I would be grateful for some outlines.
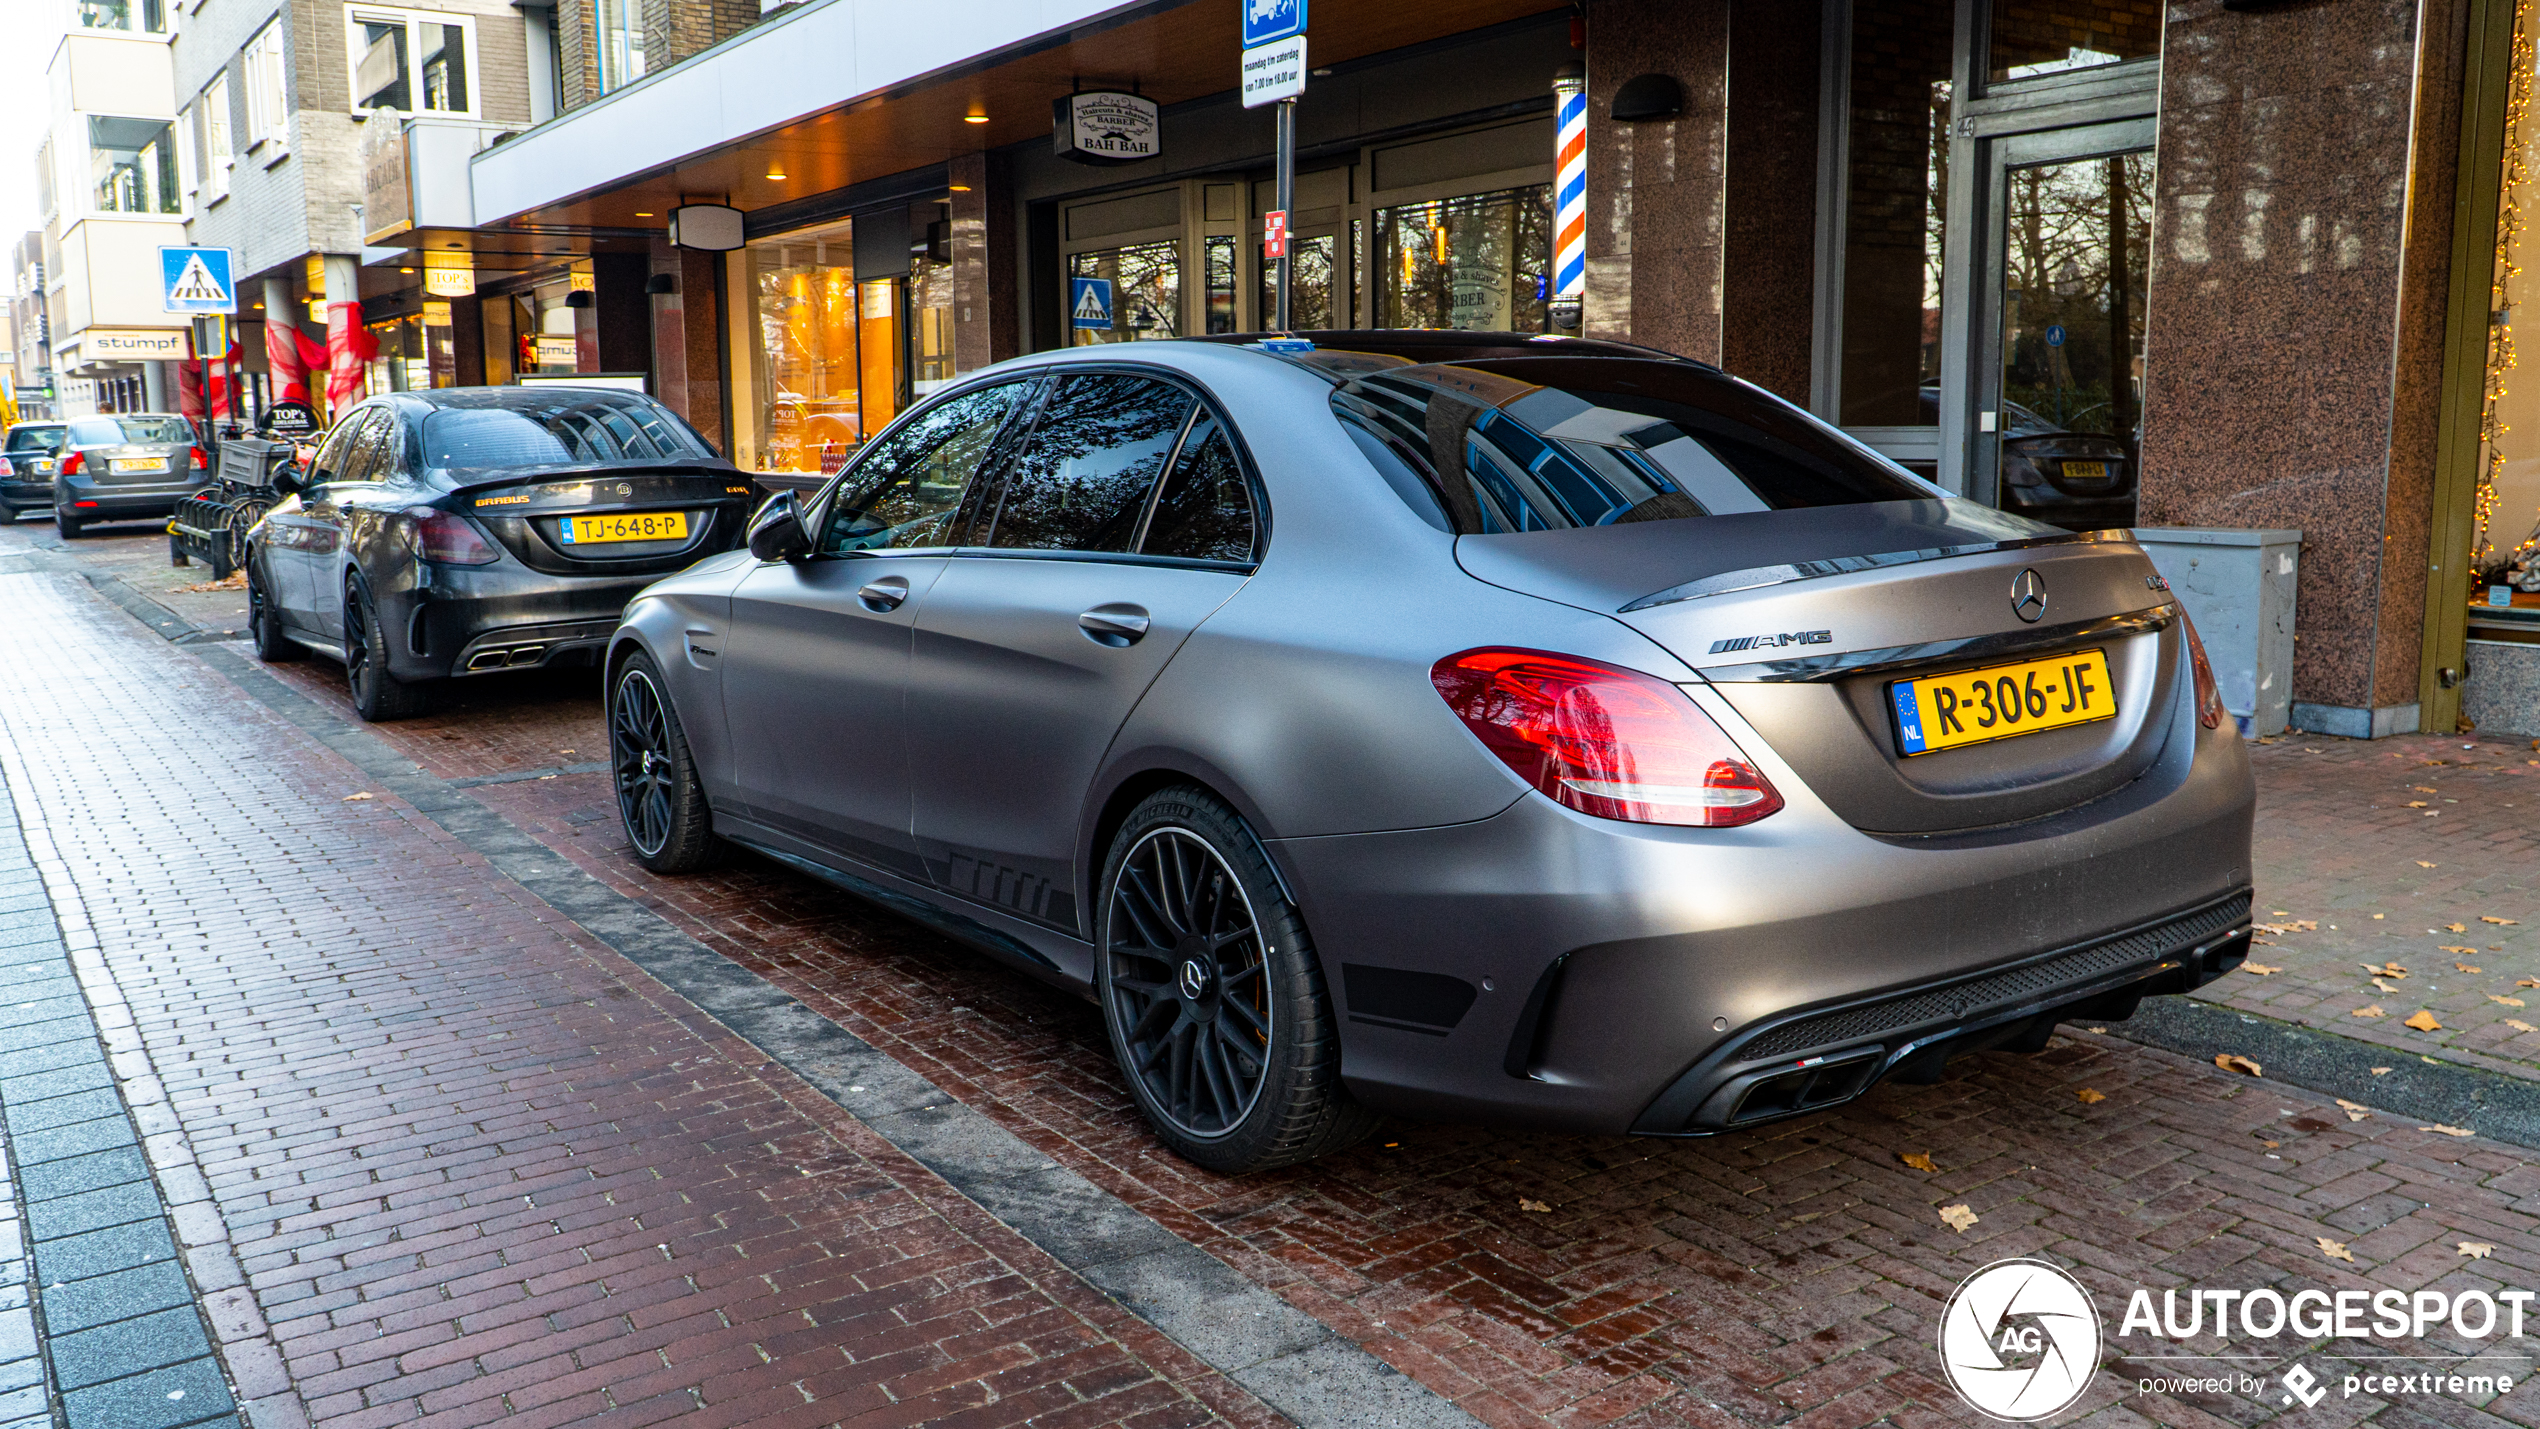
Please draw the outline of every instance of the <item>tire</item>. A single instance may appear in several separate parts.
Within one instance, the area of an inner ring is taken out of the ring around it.
[[[247,581],[249,600],[249,625],[254,651],[259,660],[268,663],[281,663],[299,660],[305,656],[304,648],[283,633],[278,610],[274,605],[256,565],[251,561],[247,568]]]
[[[1349,1145],[1373,1130],[1377,1118],[1352,1100],[1340,1081],[1338,1035],[1321,970],[1300,915],[1285,897],[1255,838],[1230,806],[1198,787],[1176,786],[1150,795],[1133,809],[1110,845],[1098,894],[1096,990],[1123,1074],[1156,1136],[1176,1154],[1214,1172],[1237,1175],[1305,1161]]]
[[[638,861],[654,873],[683,874],[705,870],[720,861],[726,845],[712,830],[710,810],[680,723],[657,665],[640,650],[621,664],[610,685],[607,702],[611,773],[623,828]]]
[[[389,645],[374,605],[365,588],[357,580],[348,591],[346,609],[347,644],[346,671],[355,712],[366,722],[389,722],[420,714],[427,705],[425,688],[396,678],[386,667]]]
[[[83,532],[84,522],[79,518],[67,515],[57,506],[52,514],[60,539],[67,541],[81,539]]]

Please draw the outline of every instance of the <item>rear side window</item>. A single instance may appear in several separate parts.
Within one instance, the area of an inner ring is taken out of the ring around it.
[[[101,417],[76,419],[69,424],[71,445],[96,446],[122,444],[182,444],[194,442],[194,435],[183,418],[146,416],[124,417]]]
[[[866,449],[846,478],[825,522],[818,545],[821,554],[838,555],[855,551],[943,546],[951,543],[950,529],[967,489],[1004,425],[1033,384],[1019,380],[956,395],[918,413]]]
[[[1062,377],[1056,382],[1004,484],[1002,497],[987,544],[994,548],[1086,552],[1129,552],[1157,482],[1196,405],[1191,395],[1165,382],[1125,375],[1087,374]]]
[[[11,452],[32,451],[48,451],[62,440],[64,428],[60,426],[43,427],[21,427],[9,432],[6,449]]]
[[[1935,499],[1939,493],[1790,405],[1713,370],[1684,364],[1625,358],[1544,357],[1394,369],[1346,383],[1334,393],[1334,406],[1374,462],[1397,488],[1400,467],[1416,473],[1458,534],[1507,533],[1883,501]],[[1405,492],[1405,499],[1430,520],[1436,512]]]
[[[1249,487],[1230,439],[1214,417],[1203,413],[1185,436],[1168,479],[1156,501],[1140,551],[1145,554],[1218,561],[1243,562],[1253,560],[1256,540],[1255,516]]]

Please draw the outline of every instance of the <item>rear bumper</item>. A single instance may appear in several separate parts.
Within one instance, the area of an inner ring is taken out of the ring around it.
[[[546,575],[508,562],[480,568],[428,567],[386,588],[373,587],[384,626],[393,631],[390,670],[402,680],[426,680],[591,662],[603,650],[627,602],[658,576],[607,580]]]
[[[1785,811],[1744,830],[1669,829],[1586,818],[1531,793],[1494,818],[1445,828],[1271,842],[1301,901],[1342,1020],[1344,1080],[1370,1106],[1405,1115],[1518,1122],[1596,1133],[1698,1134],[1845,1101],[1886,1077],[1935,1069],[1939,1056],[2038,1034],[2062,1015],[2114,1020],[2144,993],[2183,991],[2237,961],[2246,931],[2254,786],[2235,731],[2202,731],[2182,700],[2162,759],[2133,783],[2074,810],[2006,829],[1913,839],[1867,835],[1836,818],[1778,759],[1758,758],[1790,802]],[[1810,1086],[1755,1089],[1793,1070],[1811,1071]],[[1815,1068],[1839,1063],[1852,1076],[1816,1084]]]
[[[0,498],[15,506],[52,505],[53,487],[50,478],[33,480],[0,480]]]
[[[199,475],[193,479],[152,484],[96,483],[77,477],[60,479],[52,489],[52,500],[58,508],[81,520],[122,520],[171,515],[177,501],[203,488],[207,481]]]

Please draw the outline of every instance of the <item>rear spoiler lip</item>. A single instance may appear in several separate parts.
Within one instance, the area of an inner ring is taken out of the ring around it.
[[[693,462],[632,465],[566,464],[559,465],[505,468],[502,475],[475,480],[455,481],[449,493],[455,496],[508,486],[586,479],[672,476],[712,477],[733,481],[750,481],[750,475],[717,458]],[[454,472],[485,469],[458,468],[444,470]]]
[[[1634,600],[1618,609],[1618,614],[1629,614],[1689,600],[1874,569],[2013,550],[2080,544],[2133,544],[2131,530],[2111,529],[1942,547],[1838,557],[1727,572],[1680,584]]]
[[[1712,683],[1802,683],[1834,681],[1927,665],[1942,660],[1974,660],[2018,655],[2029,651],[2163,631],[2174,625],[2183,611],[2174,600],[2141,609],[2062,624],[1868,650],[1700,668],[1701,678]]]

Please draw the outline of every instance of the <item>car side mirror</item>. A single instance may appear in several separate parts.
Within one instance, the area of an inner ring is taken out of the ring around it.
[[[301,474],[295,469],[286,465],[276,470],[269,481],[270,488],[282,496],[293,496],[301,494],[305,486]]]
[[[763,562],[787,561],[810,555],[814,546],[803,519],[796,493],[782,490],[763,504],[749,523],[746,544],[752,556]]]

